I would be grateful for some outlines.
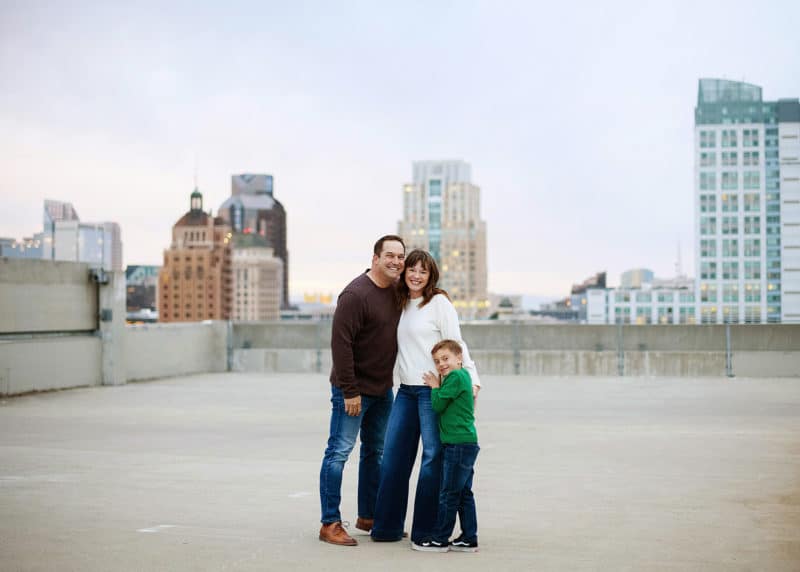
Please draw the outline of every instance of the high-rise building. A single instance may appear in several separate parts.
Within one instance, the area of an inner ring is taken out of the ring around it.
[[[800,322],[800,102],[797,98],[763,101],[761,88],[755,85],[722,79],[700,79],[695,113],[695,185],[696,287],[699,321],[703,323],[723,323]]]
[[[67,221],[79,221],[78,214],[71,203],[52,200],[45,200],[43,212],[43,247],[42,258],[51,260],[54,259],[55,247],[54,241],[55,237],[55,226],[56,222]]]
[[[101,268],[105,270],[121,271],[123,267],[121,233],[119,225],[114,222],[103,222],[95,223],[81,222],[76,211],[71,203],[51,200],[45,200],[43,213],[42,258],[53,260],[62,260],[88,263],[93,268]]]
[[[106,270],[122,270],[122,244],[120,238],[120,228],[118,224],[112,222],[96,223],[86,223],[74,220],[56,221],[53,226],[53,247],[52,252],[54,260],[64,260],[86,262],[92,267],[102,268]]]
[[[144,309],[148,309],[155,310],[157,306],[157,290],[160,267],[156,266],[136,265],[130,265],[126,267],[126,312],[135,312]]]
[[[591,289],[606,289],[607,275],[606,271],[601,271],[587,278],[583,282],[573,284],[571,288],[570,297],[565,300],[566,307],[570,308],[576,313],[576,317],[579,322],[587,322],[587,291]]]
[[[273,249],[274,255],[282,261],[281,307],[286,309],[289,305],[289,266],[286,233],[286,213],[284,207],[273,195],[274,181],[272,175],[260,174],[241,174],[232,176],[232,195],[220,206],[219,214],[231,228],[234,234],[255,234],[267,239],[267,245]]]
[[[202,195],[196,188],[190,197],[190,210],[177,221],[172,230],[172,242],[170,248],[164,251],[163,265],[159,274],[159,322],[177,322],[230,319],[232,311],[231,233],[229,227],[222,218],[204,212]]]
[[[413,182],[404,185],[403,218],[399,223],[398,233],[404,238],[408,249],[419,248],[428,250],[438,262],[442,276],[439,284],[447,290],[460,316],[465,319],[487,317],[490,306],[487,289],[486,224],[480,217],[480,188],[471,182],[471,166],[463,161],[420,161],[413,163]]]
[[[652,270],[641,268],[627,270],[620,275],[620,288],[641,288],[645,284],[652,284],[654,278],[654,274]]]
[[[27,237],[20,240],[5,238],[0,238],[0,257],[30,259],[43,259],[43,233],[38,233],[31,237]]]
[[[258,235],[234,234],[233,256],[232,261],[234,291],[233,302],[233,319],[239,321],[279,320],[280,316],[283,283],[282,276],[283,262],[275,256],[266,239]]]

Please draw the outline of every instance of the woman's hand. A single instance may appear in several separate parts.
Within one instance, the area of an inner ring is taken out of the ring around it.
[[[423,374],[423,378],[425,385],[426,385],[432,388],[440,388],[440,380],[439,376],[430,371]]]
[[[479,390],[480,392],[481,386],[479,385],[474,385],[472,386],[473,396],[474,400],[476,400],[478,396]]]

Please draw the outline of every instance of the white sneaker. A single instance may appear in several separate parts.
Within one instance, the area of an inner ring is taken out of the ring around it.
[[[478,552],[478,544],[476,540],[470,541],[465,541],[460,537],[450,542],[450,550],[460,552]]]
[[[431,552],[448,552],[449,548],[448,543],[442,543],[431,539],[427,539],[417,543],[412,542],[411,546],[413,550]]]

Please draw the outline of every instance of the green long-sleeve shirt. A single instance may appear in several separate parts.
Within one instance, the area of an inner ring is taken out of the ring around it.
[[[445,444],[478,443],[477,434],[474,423],[474,404],[470,374],[464,369],[458,369],[452,371],[442,379],[441,387],[432,389],[431,395],[432,407],[439,415],[440,441]]]

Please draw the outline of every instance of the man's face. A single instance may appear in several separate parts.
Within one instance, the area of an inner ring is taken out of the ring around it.
[[[393,282],[397,281],[403,269],[404,265],[405,250],[402,244],[398,241],[387,240],[383,242],[381,255],[373,255],[373,271],[378,273],[389,282]]]
[[[453,370],[461,368],[461,357],[456,355],[449,349],[442,348],[433,355],[435,365],[439,374],[443,377],[450,373]]]

